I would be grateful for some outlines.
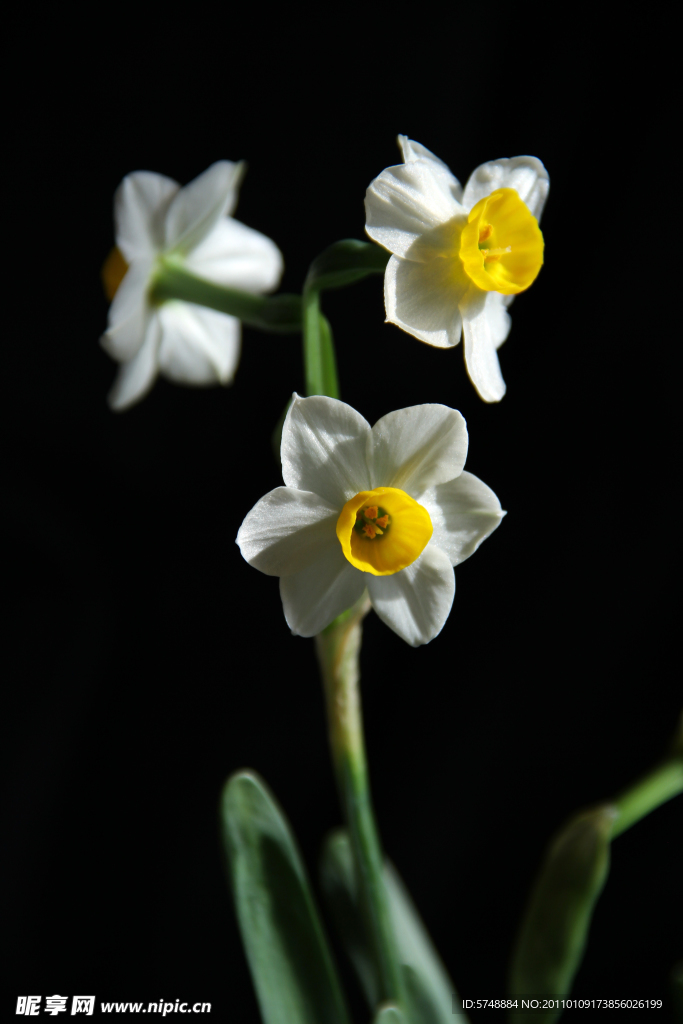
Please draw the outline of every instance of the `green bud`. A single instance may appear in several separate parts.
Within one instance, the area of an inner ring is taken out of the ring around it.
[[[613,805],[603,805],[576,815],[566,824],[550,844],[545,860],[531,894],[516,942],[510,971],[510,992],[513,997],[563,997],[569,993],[573,979],[582,959],[594,906],[608,876],[611,832],[617,812]],[[562,1009],[529,1015],[529,1020],[539,1024],[556,1020]],[[520,1023],[527,1018],[524,1014],[516,1013],[513,1020]]]

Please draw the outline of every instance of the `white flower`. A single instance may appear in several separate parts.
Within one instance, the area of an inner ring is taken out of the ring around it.
[[[425,147],[403,136],[398,136],[405,163],[385,169],[370,185],[366,194],[366,232],[375,241],[393,253],[385,273],[385,303],[387,319],[426,343],[443,348],[457,345],[463,331],[466,369],[480,396],[487,402],[500,400],[506,391],[496,351],[508,336],[510,320],[507,308],[516,294],[531,285],[543,262],[543,240],[538,224],[550,184],[544,166],[536,157],[523,156],[489,162],[476,169],[463,189],[448,167]]]
[[[107,330],[101,340],[106,352],[123,364],[109,398],[112,408],[121,409],[140,399],[150,388],[159,372],[174,381],[194,385],[230,382],[235,374],[240,352],[240,322],[234,317],[188,302],[171,300],[155,306],[149,302],[149,287],[162,257],[211,282],[253,293],[265,292],[277,287],[283,268],[281,253],[269,238],[231,218],[243,165],[220,160],[184,188],[168,177],[143,170],[125,176],[116,192],[114,206],[117,251],[121,272],[125,272],[110,307]]]
[[[504,514],[496,495],[474,475],[463,471],[469,439],[462,414],[439,404],[422,405],[395,411],[381,418],[372,428],[356,410],[338,400],[317,396],[301,400],[296,394],[284,424],[281,451],[284,487],[278,487],[261,499],[246,517],[236,538],[244,558],[265,574],[278,576],[286,621],[295,635],[315,636],[368,590],[373,609],[389,627],[413,647],[430,641],[440,632],[450,611],[455,591],[454,566],[468,557],[499,524]]]

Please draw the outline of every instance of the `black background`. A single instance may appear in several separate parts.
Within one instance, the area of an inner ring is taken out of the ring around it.
[[[464,181],[478,163],[504,155],[535,153],[548,166],[552,187],[543,220],[547,263],[534,287],[513,304],[513,329],[500,355],[509,393],[498,406],[481,403],[465,375],[461,350],[435,351],[385,323],[379,277],[324,298],[335,335],[343,397],[371,422],[394,408],[436,401],[461,409],[471,432],[467,467],[494,488],[509,516],[475,556],[458,570],[454,609],[440,637],[413,651],[370,614],[363,634],[362,687],[374,797],[381,833],[463,997],[502,997],[512,937],[546,842],[570,812],[613,794],[659,759],[675,728],[680,703],[673,658],[678,512],[676,236],[670,219],[679,178],[669,168],[670,93],[652,70],[667,25],[645,19],[631,36],[543,24],[540,6],[521,12],[494,4],[465,18],[435,6],[396,17],[386,8],[315,16],[306,10],[209,15],[204,8],[146,23],[132,7],[104,12],[103,24],[82,26],[67,14],[48,24],[19,19],[13,41],[21,66],[8,96],[9,188],[5,218],[5,378],[10,424],[5,440],[10,578],[6,610],[10,733],[8,782],[9,1012],[19,994],[92,993],[103,999],[211,1000],[216,1018],[248,1024],[259,1019],[223,873],[216,814],[220,788],[230,772],[248,765],[263,774],[288,814],[312,875],[324,834],[339,823],[312,642],[288,635],[275,581],[246,566],[233,539],[254,501],[281,482],[269,436],[292,390],[304,391],[299,339],[248,331],[234,387],[192,390],[159,381],[139,406],[116,416],[104,403],[116,369],[97,344],[107,314],[98,271],[113,241],[110,200],[124,173],[144,167],[187,182],[220,157],[249,161],[235,216],[274,239],[285,255],[284,291],[299,291],[310,259],[337,238],[364,237],[363,192],[372,178],[399,158],[394,139],[400,131],[430,147]],[[680,946],[680,868],[673,836],[681,814],[675,800],[619,838],[573,994],[590,998],[664,998]],[[340,952],[339,961],[358,1021],[369,1019]]]

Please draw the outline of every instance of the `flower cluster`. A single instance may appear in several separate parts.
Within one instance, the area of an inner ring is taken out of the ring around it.
[[[263,497],[245,518],[236,538],[244,557],[252,566],[269,575],[279,576],[285,618],[294,635],[313,636],[367,592],[377,615],[412,647],[427,643],[440,632],[451,609],[455,590],[454,566],[466,559],[499,524],[504,514],[495,493],[474,475],[463,470],[469,439],[462,414],[441,405],[424,405],[399,410],[382,417],[372,428],[360,414],[341,401],[319,396],[303,399],[295,395],[283,428],[281,451],[284,484]]]
[[[543,240],[538,224],[549,187],[547,171],[536,157],[524,156],[493,161],[476,168],[463,189],[446,165],[426,148],[404,136],[398,136],[405,163],[385,169],[370,185],[366,194],[366,231],[373,240],[392,252],[385,275],[386,319],[426,343],[442,348],[457,346],[463,333],[466,369],[480,396],[487,402],[500,401],[506,390],[496,353],[511,328],[507,310],[515,295],[528,287],[537,276],[543,261]]]
[[[188,302],[172,300],[156,305],[150,300],[150,290],[161,260],[180,266],[211,282],[253,293],[268,292],[278,285],[283,267],[281,253],[269,238],[232,218],[243,165],[219,160],[183,189],[172,179],[156,173],[141,171],[128,174],[115,194],[116,249],[104,272],[113,297],[106,331],[101,340],[106,351],[122,365],[109,398],[112,407],[120,410],[143,398],[159,373],[174,381],[194,385],[231,382],[240,354],[240,322],[234,317]]]
[[[465,423],[459,412],[441,405],[416,406],[388,414],[372,427],[350,406],[329,397],[295,398],[284,423],[281,449],[284,484],[258,501],[241,526],[237,540],[245,560],[266,574],[279,576],[285,616],[293,634],[316,635],[366,592],[378,616],[411,646],[427,643],[440,632],[451,609],[455,587],[453,567],[473,553],[504,516],[494,492],[464,468],[468,445]],[[515,295],[531,286],[543,263],[543,240],[538,223],[548,192],[548,175],[538,158],[523,156],[480,165],[463,189],[448,167],[424,146],[399,135],[404,163],[383,170],[366,192],[367,234],[392,253],[385,272],[386,319],[434,347],[455,347],[463,334],[465,364],[481,398],[498,402],[506,391],[496,352],[511,329],[508,308]],[[115,196],[116,247],[104,270],[113,298],[102,346],[122,364],[109,401],[118,410],[142,398],[158,373],[190,385],[231,381],[239,359],[240,325],[236,318],[180,299],[155,300],[154,285],[175,267],[216,284],[257,295],[277,287],[282,271],[282,255],[270,239],[232,219],[242,166],[221,160],[184,188],[162,175],[138,171],[125,177]]]

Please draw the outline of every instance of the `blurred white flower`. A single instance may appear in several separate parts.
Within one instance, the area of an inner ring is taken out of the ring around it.
[[[351,406],[321,395],[301,400],[296,394],[284,424],[281,449],[284,487],[278,487],[261,499],[246,517],[236,538],[244,558],[265,574],[278,576],[286,621],[295,635],[315,636],[367,590],[375,612],[393,630],[413,647],[429,642],[440,632],[450,611],[455,591],[454,566],[466,559],[499,524],[504,514],[496,495],[474,475],[463,471],[468,445],[467,427],[460,413],[441,405],[423,405],[395,411],[381,418],[372,428]]]
[[[385,303],[387,319],[426,343],[443,348],[457,345],[463,332],[466,369],[480,396],[487,402],[499,401],[506,391],[496,351],[509,335],[510,319],[507,309],[515,295],[530,286],[543,263],[543,240],[538,224],[550,184],[544,166],[536,157],[523,156],[489,162],[476,169],[463,189],[448,167],[425,147],[403,136],[398,136],[405,163],[385,169],[370,185],[366,194],[366,230],[370,238],[392,252],[385,274]]]
[[[117,190],[114,203],[116,247],[102,272],[111,294],[115,292],[109,312],[108,327],[100,342],[108,353],[122,365],[108,400],[114,409],[123,409],[140,399],[149,390],[159,372],[177,383],[196,385],[231,382],[239,360],[241,325],[237,318],[191,303],[171,299],[155,306],[149,300],[149,290],[161,258],[214,283],[257,294],[276,288],[283,269],[282,254],[269,238],[229,217],[235,206],[243,165],[219,160],[184,188],[170,178],[152,172],[138,171],[126,176]]]

